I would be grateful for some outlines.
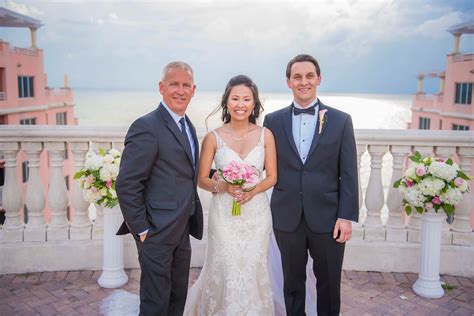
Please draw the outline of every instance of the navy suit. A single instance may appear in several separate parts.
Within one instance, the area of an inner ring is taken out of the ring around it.
[[[142,271],[140,283],[140,315],[182,315],[187,292],[189,268],[191,253],[189,234],[201,240],[203,232],[203,218],[202,209],[197,192],[197,168],[187,140],[174,120],[164,106],[160,104],[157,109],[136,120],[130,127],[125,139],[125,146],[121,161],[120,170],[116,185],[120,205],[125,221],[118,233],[123,234],[131,232],[137,242],[140,266]],[[196,149],[193,156],[198,157],[198,142],[195,129],[187,117],[186,119],[192,134]],[[146,239],[142,244],[138,238],[138,234],[148,230]]]
[[[304,164],[300,157],[292,133],[292,105],[269,114],[265,118],[264,125],[272,131],[276,144],[278,167],[278,179],[271,198],[271,207],[275,234],[282,256],[282,261],[285,283],[285,301],[288,315],[304,315],[307,253],[309,251],[314,260],[314,272],[317,278],[318,304],[318,315],[331,315],[340,313],[340,278],[345,244],[338,243],[331,237],[337,218],[358,221],[358,183],[356,146],[351,118],[348,114],[325,105],[319,102],[319,111],[327,110],[321,133],[319,133],[319,124],[318,113],[313,117],[318,121],[309,152]]]

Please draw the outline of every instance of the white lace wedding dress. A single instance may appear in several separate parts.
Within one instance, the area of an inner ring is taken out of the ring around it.
[[[269,245],[272,229],[272,225],[269,201],[266,193],[260,193],[256,195],[248,202],[241,205],[241,216],[232,216],[232,197],[226,193],[220,193],[212,197],[209,213],[207,248],[204,265],[197,281],[189,290],[184,315],[273,315],[273,298],[267,263]],[[215,132],[218,146],[214,160],[216,168],[223,168],[233,160],[245,162],[254,166],[263,174],[264,156],[263,128],[260,141],[243,159],[234,151],[223,142],[219,135]]]

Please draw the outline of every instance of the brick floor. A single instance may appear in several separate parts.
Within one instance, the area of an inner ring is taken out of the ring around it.
[[[341,310],[343,315],[474,315],[474,278],[447,276],[442,276],[442,280],[453,286],[441,299],[426,299],[418,296],[410,289],[417,275],[411,273],[385,273],[361,271],[344,271],[342,278],[342,299]],[[0,276],[0,316],[25,315],[99,315],[101,301],[114,290],[101,288],[97,283],[101,271],[63,271]],[[138,294],[140,270],[126,270],[130,281],[121,289]],[[201,269],[190,269],[190,284],[194,283]]]

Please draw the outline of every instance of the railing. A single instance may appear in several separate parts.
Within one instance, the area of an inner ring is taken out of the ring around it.
[[[89,218],[89,204],[82,197],[82,192],[75,180],[72,187],[71,202],[75,215],[70,223],[67,218],[68,197],[63,175],[64,150],[68,149],[73,153],[76,171],[83,167],[87,150],[114,147],[121,150],[126,128],[115,128],[68,126],[4,126],[0,131],[0,152],[5,162],[5,183],[3,189],[3,206],[6,212],[6,220],[0,232],[0,274],[39,271],[86,269],[98,269],[101,265],[103,225],[101,209],[93,223]],[[407,155],[416,150],[424,155],[433,154],[442,157],[452,157],[457,160],[462,168],[471,174],[474,155],[474,132],[399,130],[356,130],[357,150],[360,177],[360,221],[354,227],[352,240],[347,244],[344,267],[350,269],[377,271],[418,272],[421,231],[421,217],[415,213],[408,219],[403,213],[400,193],[390,185],[401,176]],[[450,225],[444,224],[442,235],[441,273],[474,276],[474,235],[469,221],[472,207],[472,196],[466,196],[457,210],[454,222]],[[18,176],[18,155],[21,151],[27,155],[29,163],[29,177],[24,198]],[[50,157],[49,171],[50,177],[49,187],[42,188],[40,176],[40,156],[44,150]],[[137,267],[136,248],[130,236],[125,243],[125,267]],[[203,260],[206,240],[200,241],[193,240],[192,266],[200,266]],[[206,216],[211,195],[199,190]],[[51,217],[48,223],[44,221],[45,199],[47,193]],[[24,224],[20,215],[24,204],[29,212],[29,222]],[[205,131],[200,131],[197,136],[202,140]]]
[[[466,54],[462,54],[456,55],[453,56],[453,62],[459,62],[472,61],[474,58],[474,54],[470,53]]]
[[[38,50],[36,49],[22,48],[14,47],[13,49],[14,53],[22,54],[23,55],[34,56],[38,56]]]
[[[6,99],[6,92],[0,92],[0,101],[5,101]]]

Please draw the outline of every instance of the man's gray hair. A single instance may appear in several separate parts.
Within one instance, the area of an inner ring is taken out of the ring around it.
[[[188,64],[186,62],[178,61],[174,61],[169,63],[163,68],[162,79],[163,80],[164,80],[166,75],[169,70],[174,68],[174,69],[178,68],[190,72],[191,75],[194,81],[193,71],[192,67]]]

